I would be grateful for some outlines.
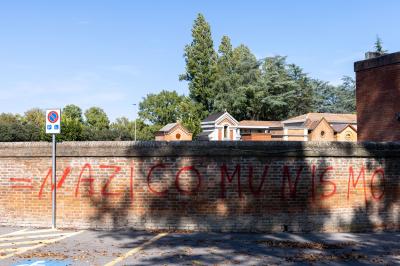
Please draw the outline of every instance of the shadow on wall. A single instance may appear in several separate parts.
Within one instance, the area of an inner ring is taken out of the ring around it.
[[[379,229],[399,229],[399,165],[396,158],[386,158],[376,145],[371,143],[362,145],[347,143],[337,143],[311,144],[298,142],[294,143],[277,144],[273,150],[265,151],[265,147],[253,148],[238,146],[234,143],[225,143],[217,144],[208,150],[207,155],[195,156],[186,154],[172,145],[163,146],[161,151],[153,150],[156,154],[170,154],[170,156],[148,157],[149,153],[138,154],[135,158],[135,177],[133,202],[128,196],[129,190],[116,206],[107,198],[100,201],[93,201],[96,211],[93,221],[102,222],[105,216],[112,215],[115,229],[127,225],[133,229],[202,230],[249,232],[290,231],[312,232],[325,231],[369,231]],[[142,265],[151,265],[168,262],[180,264],[184,261],[211,264],[226,262],[233,263],[246,263],[236,259],[238,252],[247,256],[277,258],[283,257],[269,247],[293,247],[298,250],[285,249],[286,256],[296,257],[301,249],[311,249],[310,245],[303,247],[299,246],[298,239],[272,240],[261,234],[248,235],[244,234],[209,234],[192,233],[189,239],[176,233],[157,241],[155,248],[163,247],[173,251],[146,257]],[[313,234],[301,235],[303,240],[309,241],[325,254],[327,261],[335,257],[340,250],[352,244],[347,242],[345,246],[331,246],[315,241]],[[126,248],[132,248],[143,242],[142,233],[129,231],[102,235],[129,240]],[[190,254],[192,248],[208,249],[206,253],[195,255]],[[212,253],[213,247],[224,252]],[[340,154],[333,153],[331,149],[338,149]],[[250,238],[252,242],[251,246],[246,244]],[[348,253],[346,260],[354,254]],[[129,208],[129,213],[122,210]],[[363,147],[363,155],[359,150]],[[185,145],[184,149],[191,149]]]
[[[135,229],[154,229],[249,232],[294,231],[298,232],[323,231],[365,231],[379,229],[399,229],[399,185],[397,175],[399,168],[395,158],[382,159],[374,146],[364,145],[364,149],[376,158],[356,158],[357,144],[346,143],[322,144],[309,144],[301,142],[269,144],[276,149],[265,151],[266,146],[248,143],[246,147],[242,144],[226,142],[212,144],[208,150],[199,143],[153,146],[150,158],[148,150],[139,155],[135,149],[134,165],[133,198],[129,187],[125,187],[122,198],[91,196],[91,203],[96,210],[91,219],[94,227],[101,226],[105,219],[111,218],[113,229],[130,226]],[[335,158],[329,149],[332,145],[340,151],[341,157]],[[312,147],[321,147],[316,150],[309,149]],[[197,155],[196,148],[202,151]],[[154,153],[162,156],[154,157]]]
[[[366,143],[362,143],[363,148],[369,153],[371,157],[367,159],[365,165],[366,169],[370,174],[369,183],[368,185],[370,189],[372,197],[366,200],[364,208],[362,210],[358,210],[358,215],[355,215],[355,218],[360,217],[368,219],[370,227],[365,229],[393,229],[400,230],[400,164],[398,148],[399,144],[395,142],[371,143],[364,142]],[[393,151],[389,153],[384,153],[385,150]],[[357,225],[357,219],[352,223]],[[353,229],[359,231],[357,227]]]

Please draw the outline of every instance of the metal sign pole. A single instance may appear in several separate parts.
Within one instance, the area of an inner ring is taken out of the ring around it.
[[[55,134],[52,134],[52,184],[53,182],[52,189],[53,187],[52,196],[52,228],[55,229],[56,227],[56,191],[57,187],[56,170],[56,139]]]

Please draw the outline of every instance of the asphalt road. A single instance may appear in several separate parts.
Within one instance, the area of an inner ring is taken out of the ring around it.
[[[49,266],[80,265],[191,265],[348,265],[400,265],[400,232],[390,232],[363,234],[336,233],[332,234],[296,234],[282,233],[278,234],[202,233],[169,232],[149,232],[129,230],[121,231],[64,230],[0,227],[0,265]]]

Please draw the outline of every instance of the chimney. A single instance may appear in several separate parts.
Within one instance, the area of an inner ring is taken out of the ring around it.
[[[354,70],[356,73],[356,90],[357,112],[357,134],[358,141],[400,141],[400,52],[382,55],[374,52],[366,52],[366,60],[359,61],[354,63]]]
[[[385,55],[378,52],[369,52],[371,51],[365,53],[365,57],[366,61],[368,59],[370,59],[382,56],[383,55]]]

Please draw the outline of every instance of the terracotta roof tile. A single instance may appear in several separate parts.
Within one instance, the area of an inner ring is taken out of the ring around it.
[[[284,123],[297,122],[306,122],[308,119],[312,121],[319,121],[323,118],[324,118],[330,123],[341,123],[339,122],[346,123],[356,123],[357,121],[356,114],[347,114],[327,113],[308,113],[306,114],[290,118],[282,122]]]

